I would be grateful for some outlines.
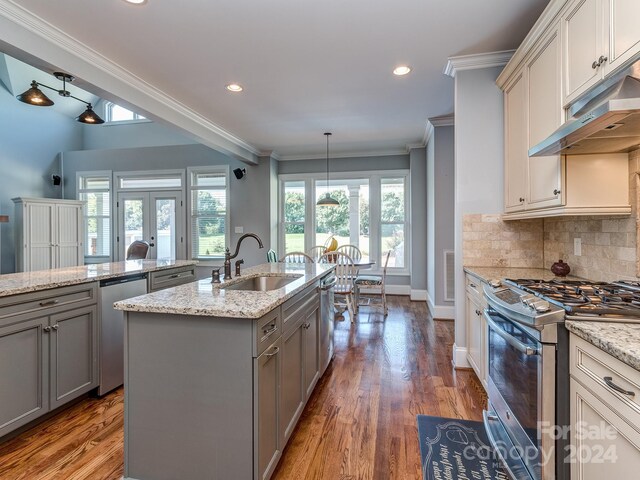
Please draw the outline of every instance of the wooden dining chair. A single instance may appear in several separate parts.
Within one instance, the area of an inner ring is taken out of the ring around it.
[[[362,257],[362,253],[358,246],[350,244],[338,246],[337,250],[346,254],[352,258],[355,262],[359,261]]]
[[[326,249],[323,245],[318,245],[313,247],[307,252],[307,256],[308,255],[316,261],[325,253]]]
[[[345,307],[349,314],[352,323],[355,321],[355,313],[353,297],[354,289],[353,281],[356,271],[353,260],[349,256],[342,252],[327,252],[319,258],[318,263],[326,263],[335,265],[334,275],[336,276],[336,283],[334,289],[335,296],[344,297],[346,303],[336,302],[335,305],[339,307]]]
[[[137,241],[132,242],[127,249],[126,256],[126,260],[146,259],[150,245],[148,242],[136,240]]]
[[[280,259],[280,263],[314,263],[314,259],[310,256],[303,252],[290,252],[285,255]]]
[[[389,250],[386,255],[383,269],[382,276],[374,275],[358,275],[354,281],[355,299],[355,310],[357,314],[360,306],[360,288],[366,288],[374,291],[373,293],[381,296],[381,304],[385,318],[388,314],[388,308],[386,299],[385,286],[388,262],[392,250]]]

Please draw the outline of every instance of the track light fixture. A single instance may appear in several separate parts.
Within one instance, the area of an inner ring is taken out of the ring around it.
[[[105,122],[93,111],[92,104],[72,95],[66,88],[66,83],[74,80],[74,76],[60,72],[54,72],[53,75],[59,80],[63,82],[62,89],[60,90],[38,82],[34,80],[31,83],[31,88],[16,97],[21,102],[37,106],[51,106],[55,103],[50,99],[41,91],[39,87],[43,87],[56,92],[62,97],[71,98],[83,103],[87,106],[86,110],[76,118],[77,122],[88,124],[101,124]]]

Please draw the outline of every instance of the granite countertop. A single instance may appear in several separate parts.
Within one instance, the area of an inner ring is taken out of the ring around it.
[[[566,320],[565,325],[568,330],[623,362],[640,371],[640,324],[605,322],[596,322],[573,320]]]
[[[537,268],[494,267],[473,267],[465,266],[464,271],[478,277],[487,282],[496,279],[500,280],[505,278],[518,279],[535,279],[546,280],[561,279],[553,274],[549,269]],[[570,276],[560,278],[565,280],[583,280],[582,278],[569,275]]]
[[[64,268],[0,275],[0,297],[25,293],[59,287],[79,284],[120,277],[126,275],[156,271],[170,268],[197,264],[196,260],[130,260],[121,262],[94,264]]]
[[[245,269],[241,276],[220,284],[212,284],[210,279],[203,280],[116,302],[113,308],[125,311],[237,318],[259,318],[298,293],[333,269],[333,265],[318,264],[268,263]],[[262,275],[296,277],[294,281],[281,288],[269,291],[226,290],[224,285],[232,285],[253,277]]]

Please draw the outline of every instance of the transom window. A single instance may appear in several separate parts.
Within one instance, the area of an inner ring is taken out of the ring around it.
[[[145,117],[123,107],[111,102],[108,102],[105,107],[106,122],[114,123],[117,122],[123,122],[139,120],[146,120]]]

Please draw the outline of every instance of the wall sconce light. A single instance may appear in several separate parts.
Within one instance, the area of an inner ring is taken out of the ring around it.
[[[29,89],[16,97],[21,102],[37,106],[51,106],[55,103],[45,95],[38,87],[44,87],[50,90],[56,91],[61,97],[72,98],[86,105],[86,110],[76,118],[77,122],[88,124],[101,124],[105,122],[94,112],[91,104],[79,98],[72,95],[66,88],[66,82],[72,82],[75,78],[71,75],[60,72],[54,72],[53,75],[59,80],[63,82],[62,90],[51,87],[33,80]]]
[[[239,180],[246,176],[246,169],[244,168],[237,168],[233,170],[233,172],[236,178]]]

